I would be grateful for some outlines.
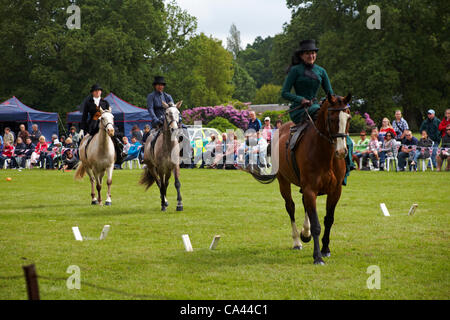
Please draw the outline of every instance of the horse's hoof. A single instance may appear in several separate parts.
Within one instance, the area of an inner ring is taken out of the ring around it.
[[[302,242],[307,243],[311,241],[312,237],[311,235],[308,237],[303,236],[303,234],[300,234],[300,239],[301,237]]]
[[[330,251],[321,251],[322,257],[323,257],[327,258],[331,256],[331,255]]]
[[[164,212],[166,212],[166,207],[162,206],[164,207],[161,207],[161,211]]]
[[[112,204],[112,202],[108,201],[106,201],[105,204],[105,206],[111,206]]]
[[[92,201],[91,204],[93,205],[97,205],[100,203],[96,200],[94,201]]]
[[[322,258],[317,258],[319,259],[315,259],[314,264],[315,265],[325,265],[325,263]]]
[[[293,250],[302,250],[302,246],[295,246],[294,245]]]
[[[183,206],[177,206],[176,209],[176,211],[183,211]]]

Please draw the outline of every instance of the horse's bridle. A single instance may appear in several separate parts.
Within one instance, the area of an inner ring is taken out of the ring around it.
[[[168,127],[170,127],[170,125],[174,122],[178,123],[177,124],[177,127],[179,127],[179,125],[178,121],[174,119],[175,120],[168,121],[167,116],[165,111],[164,114],[165,122],[168,123]]]
[[[108,125],[111,125],[114,130],[114,124],[110,122],[107,122],[104,129],[105,129],[106,132],[107,130]],[[103,111],[106,112],[110,112],[108,111]]]
[[[348,134],[344,133],[342,133],[330,134],[331,130],[330,129],[330,118],[327,114],[327,131],[328,135],[327,135],[323,133],[317,128],[308,111],[305,107],[305,111],[308,116],[309,119],[312,123],[314,128],[322,138],[323,138],[333,145],[335,144],[335,139],[340,138],[344,138],[348,136]],[[327,108],[327,112],[330,111],[344,111],[350,108],[347,104],[346,106],[337,108],[331,107],[332,108]]]

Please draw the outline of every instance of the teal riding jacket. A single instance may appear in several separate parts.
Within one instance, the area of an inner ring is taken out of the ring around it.
[[[292,67],[291,68],[285,80],[282,90],[282,97],[292,102],[290,108],[291,110],[301,105],[301,101],[304,99],[311,100],[315,99],[320,86],[324,89],[325,93],[334,94],[329,78],[325,69],[315,64],[311,66],[308,66],[303,63],[301,63]],[[292,121],[296,124],[304,120],[305,113],[305,109],[297,109],[299,110],[290,111],[289,114]],[[319,104],[315,102],[307,109],[311,116],[320,108]],[[295,93],[291,93],[292,86],[294,87]]]

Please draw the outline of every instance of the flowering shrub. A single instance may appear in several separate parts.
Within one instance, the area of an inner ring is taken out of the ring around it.
[[[367,112],[365,113],[364,113],[363,117],[365,120],[366,126],[369,128],[375,127],[376,126],[375,122],[371,119],[369,114]],[[360,114],[357,110],[355,113],[356,115],[360,115]]]
[[[217,117],[221,117],[227,119],[231,123],[242,130],[246,130],[249,122],[249,110],[237,110],[230,105],[228,106],[202,107],[198,107],[190,109],[185,110],[182,112],[183,122],[186,124],[194,124],[195,121],[201,121],[202,125],[206,125],[211,121]]]

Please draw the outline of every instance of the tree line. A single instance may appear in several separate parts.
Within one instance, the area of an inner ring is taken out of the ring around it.
[[[138,106],[145,106],[147,94],[153,90],[151,84],[155,75],[163,75],[166,79],[168,92],[177,100],[183,100],[185,108],[242,102],[263,103],[288,103],[280,98],[280,90],[292,55],[302,39],[316,38],[320,49],[317,62],[328,71],[335,93],[343,95],[351,91],[355,97],[352,109],[361,113],[368,112],[376,122],[400,108],[412,126],[419,124],[426,111],[431,107],[439,114],[448,107],[450,42],[448,38],[449,2],[442,0],[415,0],[405,1],[379,0],[376,4],[381,8],[381,29],[370,30],[366,27],[368,0],[287,0],[286,4],[292,11],[291,20],[284,25],[281,33],[268,38],[257,37],[253,43],[241,48],[239,31],[233,23],[226,45],[210,36],[197,32],[197,20],[177,5],[176,1],[150,0],[59,0],[31,1],[13,0],[0,2],[0,15],[8,18],[0,20],[0,100],[5,100],[15,95],[26,104],[44,111],[59,112],[62,116],[71,111],[88,95],[91,84],[99,82],[107,92],[111,92]],[[65,10],[73,2],[81,9],[81,28],[69,30],[65,24],[69,15]]]

